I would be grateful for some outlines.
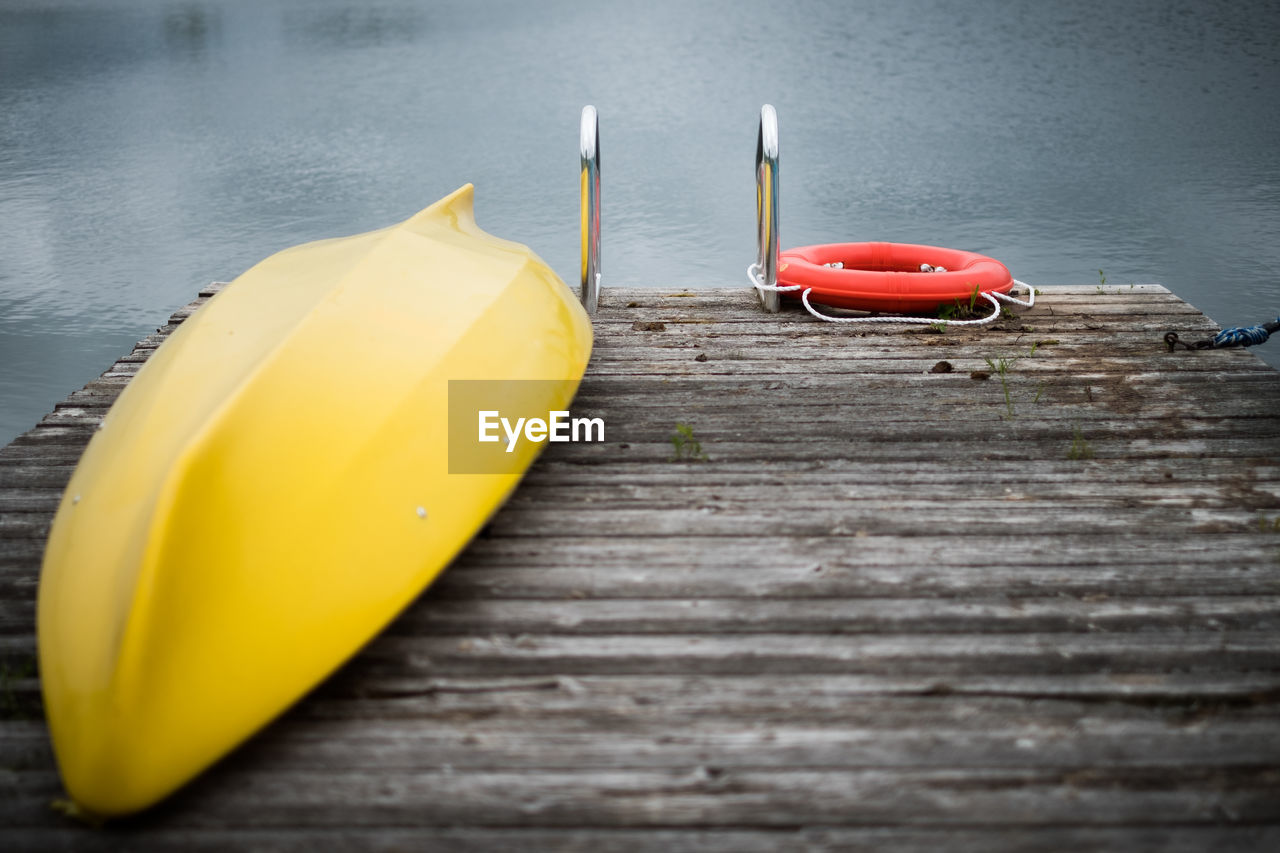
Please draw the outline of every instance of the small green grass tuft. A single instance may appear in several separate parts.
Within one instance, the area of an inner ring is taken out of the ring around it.
[[[974,314],[976,304],[980,294],[980,290],[978,284],[974,284],[973,289],[969,295],[968,304],[968,310],[970,314]]]
[[[984,357],[984,360],[998,379],[1002,388],[1007,412],[1006,419],[1011,419],[1015,417],[1015,409],[1012,395],[1008,380],[1008,374],[1017,357],[1002,357]]]
[[[1094,456],[1094,452],[1089,442],[1085,439],[1079,426],[1077,424],[1073,429],[1072,441],[1067,453],[1067,458],[1073,460],[1081,460],[1092,459]]]
[[[975,284],[967,299],[959,299],[953,300],[952,304],[940,306],[937,310],[936,315],[940,322],[929,327],[943,329],[947,321],[966,320],[975,319],[986,313],[979,310],[978,303],[981,293],[979,285]]]
[[[49,802],[49,809],[63,816],[79,822],[93,829],[101,829],[103,825],[103,819],[83,809],[73,801],[67,798],[55,798]]]
[[[675,426],[676,431],[669,438],[675,451],[670,461],[685,462],[695,461],[700,462],[709,461],[709,456],[705,453],[699,440],[695,439],[692,427],[682,422],[677,422]]]

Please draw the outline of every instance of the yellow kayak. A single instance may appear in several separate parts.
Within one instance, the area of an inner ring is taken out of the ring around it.
[[[469,184],[401,224],[366,234],[308,244],[276,254],[244,273],[178,328],[124,390],[80,460],[55,518],[44,560],[38,602],[39,658],[46,710],[64,785],[79,809],[103,818],[144,809],[179,787],[277,715],[358,650],[431,582],[499,507],[543,445],[524,440],[511,446],[501,474],[450,473],[449,412],[450,380],[523,380],[545,412],[567,409],[587,364],[593,340],[588,316],[561,280],[527,247],[495,238],[476,227]]]

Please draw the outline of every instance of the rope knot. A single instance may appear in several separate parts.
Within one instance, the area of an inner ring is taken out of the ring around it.
[[[1264,343],[1269,339],[1271,333],[1280,330],[1280,316],[1275,320],[1248,327],[1237,327],[1223,330],[1212,338],[1197,341],[1193,344],[1180,340],[1176,332],[1170,331],[1164,335],[1164,340],[1170,352],[1180,345],[1189,350],[1240,347],[1247,347]]]

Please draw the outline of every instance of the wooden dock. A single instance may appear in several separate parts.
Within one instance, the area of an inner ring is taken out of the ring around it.
[[[1218,327],[1161,287],[1046,288],[1036,307],[985,330],[859,329],[822,324],[795,310],[765,315],[749,291],[605,290],[594,353],[573,413],[605,419],[606,443],[551,446],[504,509],[440,580],[367,649],[280,720],[170,800],[144,815],[95,830],[49,808],[61,792],[44,724],[35,669],[34,610],[41,551],[57,501],[84,444],[121,386],[192,306],[0,453],[0,849],[313,849],[678,851],[873,850],[1280,850],[1280,374],[1246,350],[1166,352],[1163,332],[1204,338]],[[690,428],[707,461],[672,461],[677,422]]]

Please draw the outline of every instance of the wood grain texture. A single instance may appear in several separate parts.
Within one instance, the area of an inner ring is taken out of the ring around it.
[[[1245,350],[1168,353],[1160,336],[1209,337],[1218,327],[1162,286],[1044,287],[1035,306],[980,330],[839,327],[816,322],[793,306],[766,316],[744,290],[605,289],[596,323],[596,348],[573,411],[606,421],[605,443],[550,446],[515,494],[442,578],[370,645],[286,715],[187,788],[148,813],[98,830],[76,825],[47,807],[61,792],[40,705],[33,630],[39,565],[51,518],[80,453],[118,394],[163,339],[219,288],[213,286],[0,453],[0,843],[5,849],[554,850],[1276,850],[1280,841],[1280,374]],[[673,461],[675,424],[690,425],[709,461]]]

